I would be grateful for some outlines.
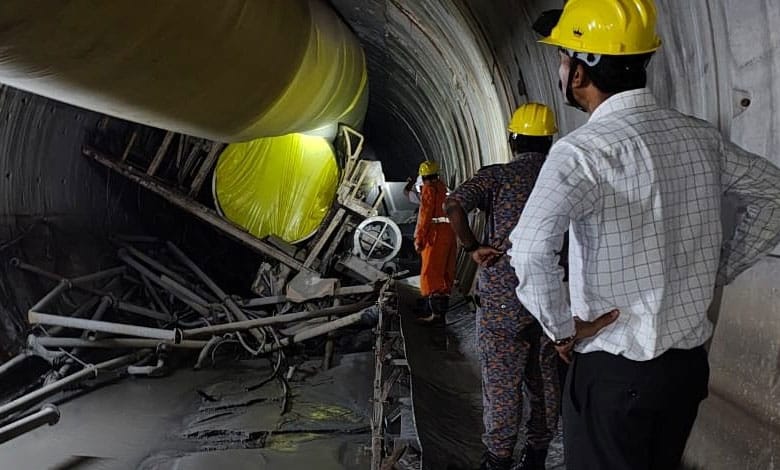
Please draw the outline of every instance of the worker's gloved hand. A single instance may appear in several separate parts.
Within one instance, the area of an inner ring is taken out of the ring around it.
[[[475,263],[482,267],[488,267],[494,264],[500,257],[504,255],[504,252],[501,251],[489,246],[480,246],[471,253],[471,256]]]

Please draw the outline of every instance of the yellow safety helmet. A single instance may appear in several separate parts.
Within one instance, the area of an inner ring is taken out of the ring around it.
[[[638,55],[652,52],[661,47],[661,41],[656,32],[656,10],[654,0],[568,0],[565,5],[559,21],[548,37],[544,38],[540,42],[576,52],[604,55]]]
[[[419,175],[423,177],[433,175],[439,173],[439,166],[436,162],[431,160],[427,160],[420,164],[419,169]]]
[[[513,114],[507,129],[511,133],[529,136],[551,136],[558,132],[554,113],[548,106],[538,103],[527,103],[517,108]]]

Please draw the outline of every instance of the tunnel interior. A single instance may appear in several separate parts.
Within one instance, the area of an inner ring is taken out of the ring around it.
[[[349,26],[363,46],[368,69],[370,96],[364,129],[370,153],[382,162],[387,180],[402,181],[416,173],[419,163],[430,158],[441,163],[448,186],[455,187],[483,166],[509,160],[505,126],[512,109],[528,100],[548,103],[557,113],[561,136],[583,124],[588,116],[565,105],[557,86],[558,57],[555,51],[538,44],[531,24],[543,11],[561,7],[561,0],[329,0],[332,7]],[[92,138],[104,115],[2,85],[0,95],[0,342],[7,358],[25,334],[24,308],[45,292],[45,288],[9,268],[8,261],[17,256],[66,276],[104,267],[109,263],[107,237],[116,233],[150,234],[174,240],[200,255],[204,265],[246,288],[259,259],[253,252],[81,155],[81,146]],[[780,75],[780,6],[773,0],[690,0],[658,0],[658,30],[664,44],[649,66],[649,86],[662,104],[713,123],[737,144],[778,164]],[[718,321],[710,352],[711,369],[710,398],[705,402],[685,456],[697,468],[770,468],[780,455],[780,318],[778,314],[777,259],[766,258],[725,289],[712,314]],[[161,139],[162,131],[149,129],[150,139]]]

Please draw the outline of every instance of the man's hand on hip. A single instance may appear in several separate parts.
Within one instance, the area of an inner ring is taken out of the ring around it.
[[[500,257],[504,255],[504,252],[501,251],[489,246],[480,246],[474,250],[471,254],[472,259],[481,267],[487,267],[493,265]]]
[[[619,310],[615,309],[591,321],[586,321],[582,320],[578,317],[574,317],[576,333],[572,340],[565,344],[554,346],[562,360],[568,364],[571,360],[573,348],[577,341],[597,335],[605,327],[616,321],[619,315]]]

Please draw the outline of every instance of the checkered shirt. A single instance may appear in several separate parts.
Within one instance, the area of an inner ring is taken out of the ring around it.
[[[688,349],[704,344],[714,329],[706,314],[716,285],[727,284],[780,242],[780,168],[726,140],[711,124],[658,106],[649,89],[639,89],[614,95],[599,106],[585,125],[559,140],[551,150],[519,222],[511,234],[511,261],[519,280],[518,297],[554,340],[574,335],[573,315],[589,321],[617,307],[621,312],[618,320],[594,337],[577,343],[578,352],[604,351],[634,360],[649,360],[672,348]],[[721,225],[721,200],[724,195],[737,196],[746,209],[731,239],[724,242]],[[570,229],[570,305],[555,252],[560,250],[565,230]]]

